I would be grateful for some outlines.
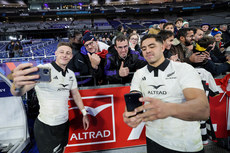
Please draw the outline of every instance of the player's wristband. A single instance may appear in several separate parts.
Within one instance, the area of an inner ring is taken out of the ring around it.
[[[85,108],[81,110],[81,111],[84,117],[85,116],[87,115],[87,112]]]

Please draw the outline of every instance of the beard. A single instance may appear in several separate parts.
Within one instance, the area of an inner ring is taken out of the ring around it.
[[[192,45],[192,42],[188,42],[186,39],[185,44],[185,46],[189,46]]]

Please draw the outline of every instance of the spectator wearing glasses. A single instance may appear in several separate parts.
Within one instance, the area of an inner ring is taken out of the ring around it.
[[[132,73],[141,68],[147,64],[143,57],[139,54],[139,52],[132,50],[129,47],[129,42],[127,37],[121,34],[117,36],[115,40],[115,44],[109,48],[109,53],[106,55],[105,66],[104,68],[106,77],[110,84],[111,83],[122,83],[120,84],[130,83],[133,75]]]
[[[79,58],[77,60],[79,64],[80,62],[81,67],[80,68],[80,72],[81,80],[79,77],[78,81],[78,84],[81,85],[88,86],[94,85],[98,85],[106,83],[105,81],[104,70],[104,65],[105,57],[108,52],[108,50],[109,46],[103,42],[97,41],[96,37],[89,31],[87,29],[84,34],[82,38],[82,42],[83,46],[81,48],[79,52],[80,55],[78,56]],[[88,75],[92,75],[92,77],[86,77],[82,78],[82,76],[86,76]]]
[[[141,50],[139,45],[139,41],[140,39],[139,35],[135,33],[131,33],[129,36],[129,47],[132,49],[130,50],[138,51],[141,55]]]

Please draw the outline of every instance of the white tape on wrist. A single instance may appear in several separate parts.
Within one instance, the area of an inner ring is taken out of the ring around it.
[[[84,117],[85,116],[87,115],[87,112],[85,108],[81,110],[81,111]]]

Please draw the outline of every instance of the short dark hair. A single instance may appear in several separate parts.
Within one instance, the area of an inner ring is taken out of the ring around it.
[[[124,27],[121,23],[117,28],[118,31],[121,31],[122,27],[123,29]]]
[[[174,27],[176,26],[171,22],[168,22],[163,25],[163,29],[167,28],[166,27],[166,26],[171,25]]]
[[[181,35],[183,37],[185,37],[187,36],[187,32],[193,30],[192,28],[182,28],[178,30],[177,35],[176,34],[177,39],[180,39]]]
[[[68,31],[68,38],[70,39],[71,38],[75,38],[76,35],[82,34],[82,32],[75,30],[72,30]]]
[[[164,41],[170,37],[174,36],[174,33],[171,31],[166,30],[162,30],[157,34],[162,37],[163,41]]]
[[[128,38],[124,35],[122,34],[118,34],[115,39],[115,41],[114,45],[116,46],[117,44],[116,43],[117,41],[121,42],[127,40],[128,42]]]
[[[184,19],[180,17],[176,19],[175,24],[179,21],[183,22],[184,20]]]
[[[215,42],[215,38],[211,36],[205,36],[199,40],[198,41],[197,43],[202,47],[207,48],[209,45],[214,43]]]
[[[57,48],[61,46],[67,46],[71,48],[72,48],[71,44],[68,42],[59,42],[57,46]]]
[[[196,34],[198,30],[201,30],[202,32],[202,29],[197,27],[198,28],[194,28],[194,34]]]
[[[141,47],[143,42],[143,41],[150,38],[155,38],[156,41],[162,44],[163,44],[163,38],[162,40],[161,36],[153,34],[146,34],[148,35],[144,35],[141,40]]]

